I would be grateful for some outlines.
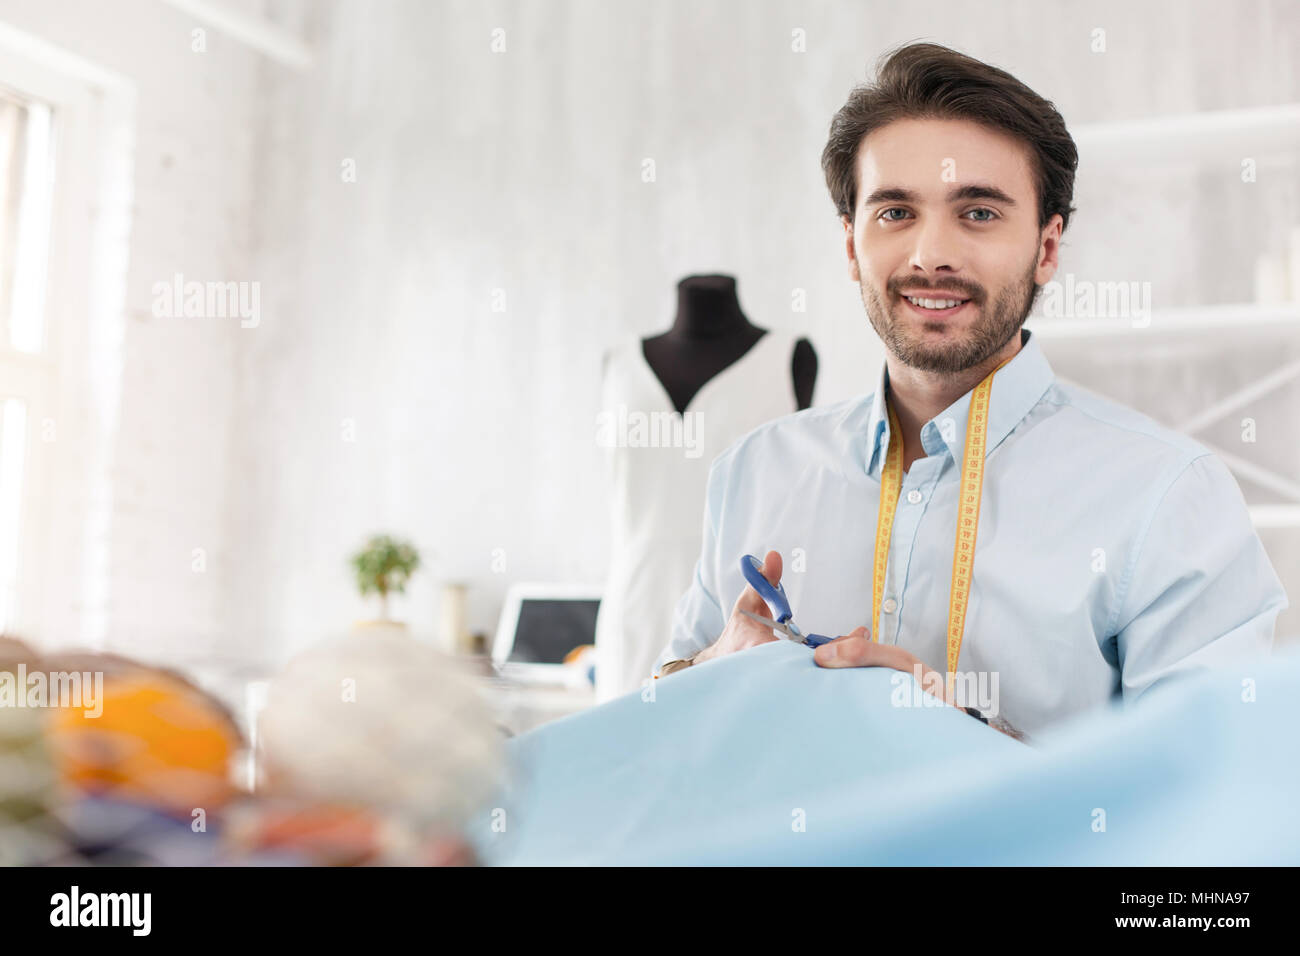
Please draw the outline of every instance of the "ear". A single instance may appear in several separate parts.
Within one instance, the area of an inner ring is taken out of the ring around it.
[[[1041,286],[1052,279],[1059,266],[1059,249],[1064,219],[1059,214],[1055,214],[1041,232],[1038,259],[1034,280],[1036,285]]]
[[[857,259],[854,238],[854,223],[846,216],[841,216],[841,221],[845,231],[845,243],[848,262],[848,270],[850,278],[855,282],[860,283],[861,279],[860,267]]]

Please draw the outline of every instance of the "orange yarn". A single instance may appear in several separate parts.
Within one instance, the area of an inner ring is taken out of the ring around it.
[[[90,718],[81,707],[54,708],[47,731],[55,765],[63,782],[81,792],[142,803],[179,817],[189,818],[197,807],[209,811],[223,807],[236,792],[229,775],[231,761],[242,745],[239,731],[222,711],[195,688],[159,672],[143,670],[104,677],[102,715]]]

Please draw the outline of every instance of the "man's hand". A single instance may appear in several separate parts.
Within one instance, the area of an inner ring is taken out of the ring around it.
[[[692,661],[696,663],[744,650],[750,647],[779,640],[770,628],[766,628],[740,612],[747,611],[769,619],[773,613],[766,602],[752,586],[747,586],[736,601],[722,634],[714,644],[697,654]],[[769,551],[764,559],[763,575],[773,585],[779,585],[783,567],[781,555],[776,551]]]
[[[871,641],[868,628],[861,626],[848,635],[837,638],[815,649],[814,660],[820,666],[829,668],[882,666],[913,674],[923,688],[955,707],[961,707],[949,693],[944,675],[928,667],[910,652],[896,646],[882,644]],[[998,715],[989,719],[989,726],[1008,736],[1023,742],[1023,734]]]
[[[815,649],[814,660],[820,666],[829,668],[882,666],[912,674],[922,686],[954,706],[958,706],[948,695],[944,675],[928,667],[910,652],[895,645],[883,644],[872,641],[867,627],[860,626],[848,635],[839,637]]]

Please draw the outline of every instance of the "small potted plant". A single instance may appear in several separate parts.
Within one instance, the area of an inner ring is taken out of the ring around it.
[[[378,621],[365,623],[402,627],[403,622],[394,622],[389,618],[388,597],[390,593],[404,593],[406,584],[412,574],[420,565],[420,555],[411,543],[385,535],[372,535],[363,548],[350,559],[362,597],[374,592],[379,594],[382,614]]]

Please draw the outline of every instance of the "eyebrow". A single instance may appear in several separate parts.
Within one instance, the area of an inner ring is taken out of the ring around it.
[[[955,187],[947,194],[947,202],[952,203],[971,200],[986,200],[998,202],[1008,206],[1017,206],[1015,200],[998,187],[982,183],[974,183]],[[897,187],[881,187],[872,192],[863,202],[864,207],[883,202],[901,202],[916,203],[920,201],[920,195],[908,189]]]

